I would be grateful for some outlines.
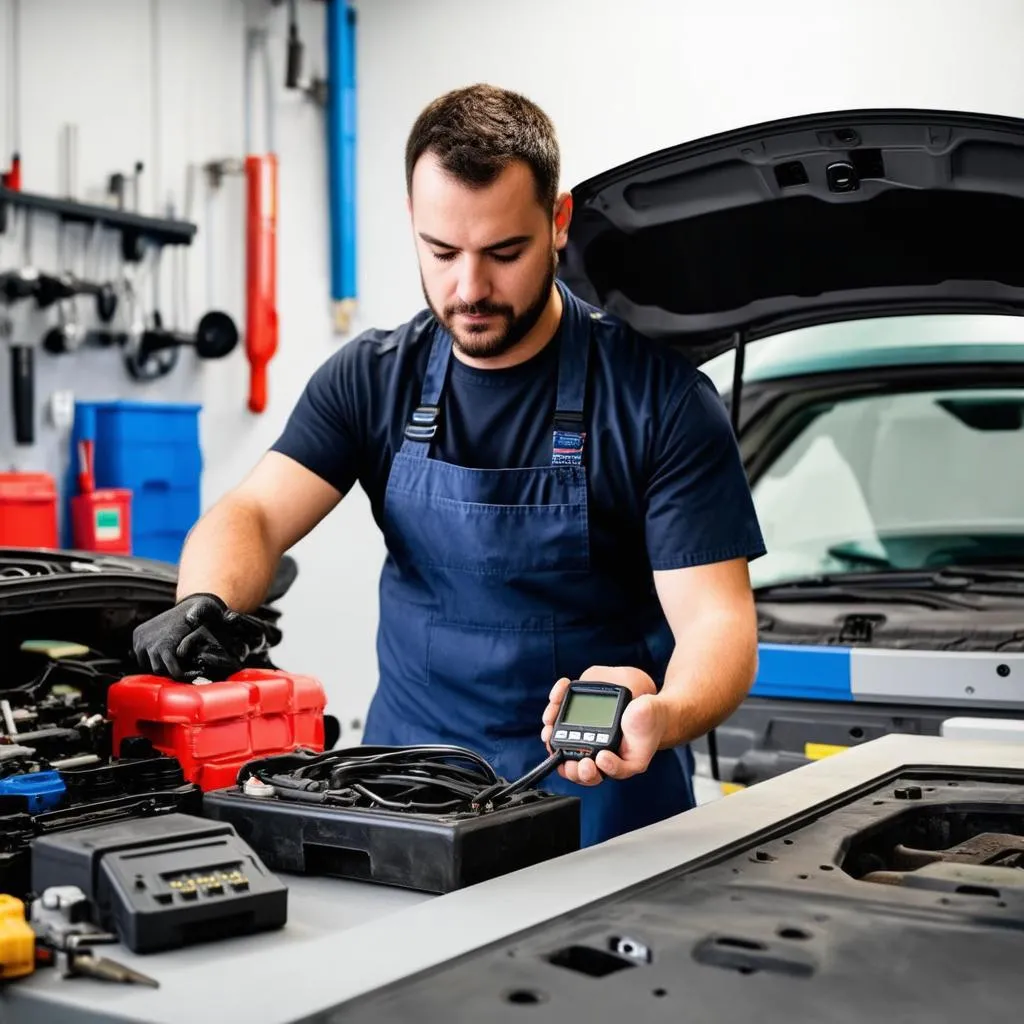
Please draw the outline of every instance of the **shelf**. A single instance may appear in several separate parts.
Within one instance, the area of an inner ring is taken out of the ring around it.
[[[6,229],[6,210],[8,205],[57,216],[67,223],[97,224],[119,231],[122,236],[122,249],[126,259],[134,261],[141,258],[140,243],[144,241],[160,245],[190,245],[198,228],[191,222],[150,217],[104,205],[83,203],[55,197],[12,190],[0,187],[0,234]]]

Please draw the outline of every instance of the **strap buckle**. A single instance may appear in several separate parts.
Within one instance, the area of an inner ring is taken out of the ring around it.
[[[582,412],[574,411],[556,411],[554,418],[554,426],[555,430],[564,432],[582,434],[583,432],[584,417]]]
[[[581,466],[586,434],[584,427],[584,420],[582,412],[567,412],[559,411],[555,413],[552,441],[552,464]]]
[[[440,410],[439,406],[433,405],[420,405],[411,413],[410,422],[406,425],[404,433],[406,438],[417,441],[429,441],[436,435],[438,428],[438,422]]]

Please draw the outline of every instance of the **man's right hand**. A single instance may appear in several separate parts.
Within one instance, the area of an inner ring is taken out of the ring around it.
[[[133,646],[136,659],[142,671],[183,681],[190,681],[202,676],[214,680],[223,679],[239,669],[250,654],[267,647],[267,638],[253,619],[230,610],[218,596],[204,593],[192,595],[181,600],[173,607],[138,626],[133,635]]]

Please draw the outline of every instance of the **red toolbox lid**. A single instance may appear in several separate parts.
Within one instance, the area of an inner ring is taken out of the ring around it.
[[[128,676],[113,684],[108,691],[108,711],[113,718],[128,710],[133,715],[152,721],[188,723],[206,723],[219,720],[324,709],[326,701],[322,685],[313,677],[294,675],[266,669],[247,669],[235,674],[228,680],[207,684],[182,683],[151,675]]]
[[[6,500],[52,502],[56,499],[56,485],[53,477],[45,473],[0,473],[0,501]]]

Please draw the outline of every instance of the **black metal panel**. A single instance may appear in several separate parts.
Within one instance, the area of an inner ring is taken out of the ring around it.
[[[325,1024],[416,1020],[570,1022],[582,1021],[792,1022],[1012,1020],[1019,1015],[1020,980],[1018,963],[1024,920],[1024,773],[909,768],[882,785],[866,786],[829,806],[812,808],[797,819],[600,902],[311,1018]]]

